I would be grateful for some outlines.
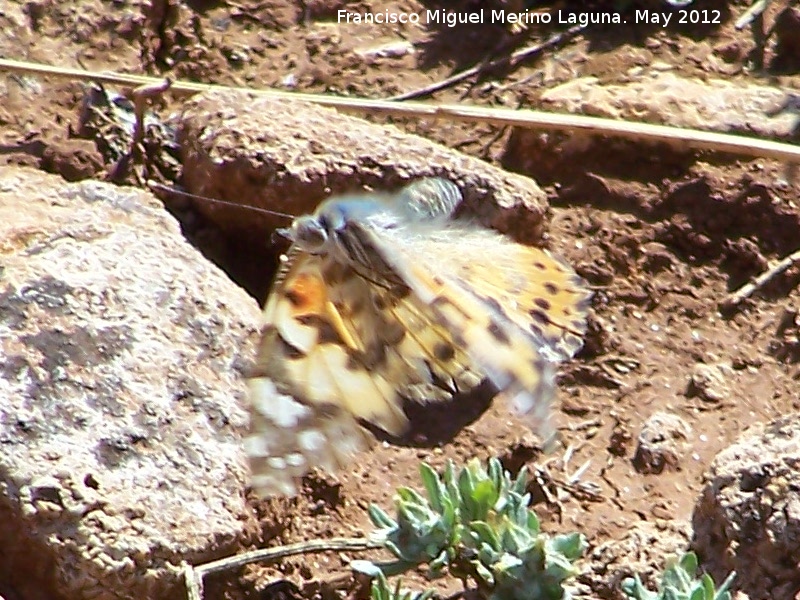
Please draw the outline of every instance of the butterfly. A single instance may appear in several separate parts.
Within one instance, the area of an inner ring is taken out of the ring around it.
[[[564,262],[543,249],[521,245],[499,233],[453,215],[463,196],[455,183],[441,178],[427,178],[415,181],[395,194],[368,193],[332,197],[321,204],[313,214],[299,217],[282,234],[292,241],[266,302],[256,363],[248,383],[251,408],[251,429],[243,441],[251,464],[253,490],[261,496],[295,493],[295,480],[315,466],[332,471],[369,443],[370,437],[358,422],[368,422],[395,436],[403,433],[407,425],[402,401],[437,390],[447,398],[486,379],[534,429],[547,434],[549,410],[555,387],[555,364],[572,356],[581,347],[590,295],[582,279]]]

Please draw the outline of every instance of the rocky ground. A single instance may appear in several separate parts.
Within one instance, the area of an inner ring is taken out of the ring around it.
[[[389,123],[497,167],[536,180],[550,206],[544,242],[573,265],[595,290],[585,349],[561,369],[557,423],[568,451],[543,456],[534,437],[500,406],[491,407],[445,440],[379,444],[335,476],[311,475],[297,498],[264,501],[236,496],[224,508],[240,522],[213,539],[186,537],[186,552],[161,540],[156,560],[133,559],[136,565],[163,563],[176,583],[180,556],[195,563],[256,546],[362,534],[371,528],[365,508],[373,502],[388,508],[397,485],[417,485],[420,459],[440,468],[447,459],[499,456],[509,468],[539,466],[536,508],[548,532],[583,531],[590,545],[580,582],[588,597],[619,598],[618,579],[633,570],[651,578],[667,557],[693,545],[718,581],[733,567],[739,572],[738,586],[753,599],[798,597],[798,433],[791,417],[800,411],[798,290],[800,268],[793,265],[732,310],[721,305],[734,290],[800,246],[797,180],[783,162],[669,146],[427,118],[364,117],[376,124]],[[11,2],[0,7],[0,56],[69,67],[158,75],[222,84],[379,98],[411,92],[486,60],[547,39],[560,29],[556,23],[519,30],[497,24],[440,25],[337,23],[337,11],[412,13],[445,6],[416,0],[213,2]],[[512,68],[498,68],[435,93],[433,101],[511,108],[538,108],[760,135],[783,141],[796,140],[797,118],[790,93],[800,85],[800,12],[777,1],[767,9],[763,25],[772,35],[760,46],[751,28],[733,27],[749,4],[715,2],[701,8],[719,12],[719,24],[590,24],[582,33]],[[62,196],[89,202],[98,194],[116,204],[114,193],[77,190],[18,169],[27,166],[72,181],[95,179],[136,183],[141,170],[114,165],[113,130],[101,128],[105,137],[80,129],[85,83],[57,78],[6,73],[0,83],[0,159],[8,222],[20,215],[13,203],[39,194],[28,210],[57,213],[60,225],[103,238],[111,232],[67,219]],[[257,303],[263,301],[280,250],[267,244],[271,225],[243,217],[184,202],[170,205],[190,237],[251,296],[199,305],[202,318],[173,340],[210,368],[242,369],[214,337],[228,333],[252,349]],[[22,487],[71,507],[54,489],[76,490],[73,479],[7,473],[21,453],[7,452],[1,465],[5,488],[0,513],[7,524],[0,553],[0,594],[7,598],[79,597],[79,573],[54,570],[48,552],[66,551],[68,535],[43,526],[35,496],[18,501]],[[206,194],[256,205],[277,195],[266,172],[257,170],[267,155],[275,173],[282,159],[290,179],[309,167],[279,150],[292,147],[286,131],[278,151],[256,153],[258,127],[271,131],[269,111],[244,133],[218,123],[216,171],[203,172],[202,144],[159,173]],[[347,569],[342,555],[302,557],[212,577],[205,597],[241,597],[267,585],[267,596],[317,597]],[[353,181],[372,184],[402,178],[398,164],[419,175],[428,167],[466,175],[477,170],[435,154],[428,165],[410,145],[381,163],[356,157]],[[322,140],[316,180],[297,176],[282,210],[308,210],[299,200],[324,196],[320,176],[338,164],[331,148],[353,143],[344,132],[316,125],[299,137]],[[154,419],[195,419],[226,442],[242,408],[192,404],[186,413],[158,406]],[[185,98],[168,97],[154,103],[160,121],[178,123],[187,137],[197,122]],[[0,270],[2,322],[9,328],[13,308],[28,302],[45,310],[52,289],[35,297],[11,293],[12,279]],[[537,225],[516,232],[502,205],[494,212],[475,201],[472,214],[529,242],[543,237]],[[658,2],[627,5],[567,2],[543,11],[670,11]],[[26,235],[0,240],[4,268],[33,238]],[[19,443],[19,415],[2,411],[3,444]],[[153,597],[182,594],[175,586],[140,588],[124,577],[111,582]],[[789,420],[751,433],[740,449],[728,449],[749,426],[779,418]],[[418,418],[434,429],[449,416],[432,410]],[[227,311],[241,302],[237,318],[215,320],[207,310]],[[232,482],[243,477],[237,457],[225,457]],[[134,230],[144,225],[123,214],[110,223]],[[196,267],[188,280],[215,279]],[[199,285],[192,293],[200,299],[211,292]],[[99,406],[99,416],[124,409]],[[193,378],[211,387],[204,370]],[[568,479],[584,465],[576,487]],[[38,509],[19,516],[25,502]],[[5,345],[5,375],[12,351]],[[475,3],[446,7],[466,11]],[[97,488],[81,475],[82,487]]]

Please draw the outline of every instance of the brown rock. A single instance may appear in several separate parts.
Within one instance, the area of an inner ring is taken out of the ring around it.
[[[633,460],[634,467],[641,473],[655,474],[662,473],[665,469],[674,471],[680,469],[680,460],[687,448],[692,429],[681,417],[669,413],[657,412],[650,416],[644,424],[638,438],[638,444]]]
[[[781,69],[791,69],[796,70],[800,65],[800,8],[792,6],[787,6],[776,18],[773,30],[776,39],[775,56],[772,66]]]
[[[690,397],[695,396],[700,398],[708,402],[717,403],[721,402],[729,398],[731,393],[727,380],[731,378],[733,373],[731,367],[723,364],[710,364],[698,363],[693,367],[691,377],[688,386],[687,392]]]
[[[232,553],[246,531],[248,519],[242,494],[247,471],[237,429],[246,423],[240,365],[253,354],[258,320],[257,305],[183,240],[175,221],[145,192],[94,182],[71,184],[36,171],[0,167],[0,517],[0,580],[10,582],[22,596],[108,599],[177,597],[183,561],[199,562]]]
[[[691,529],[686,521],[663,520],[656,523],[647,521],[635,521],[631,523],[629,531],[622,539],[610,540],[595,547],[591,552],[586,572],[580,578],[588,582],[593,594],[586,596],[592,598],[626,598],[621,592],[620,584],[623,580],[638,574],[645,585],[653,589],[661,581],[666,559],[683,554],[687,549]]]
[[[797,120],[790,112],[775,112],[786,100],[789,91],[772,86],[747,84],[716,79],[705,81],[685,78],[668,72],[655,74],[624,85],[600,85],[595,78],[581,78],[552,89],[541,95],[546,109],[581,113],[589,115],[729,133],[742,133],[769,138],[792,140]]]
[[[747,432],[734,444],[716,456],[706,476],[706,483],[693,513],[694,547],[715,579],[720,582],[732,569],[737,571],[736,585],[754,600],[786,600],[795,598],[800,590],[800,571],[797,566],[800,555],[800,441],[800,414],[791,414],[766,425],[758,425]]]
[[[191,193],[294,214],[308,213],[322,200],[335,193],[359,191],[367,187],[381,191],[396,189],[416,178],[435,175],[446,177],[456,182],[464,191],[466,209],[483,222],[528,243],[540,242],[545,228],[546,195],[533,180],[506,172],[481,161],[414,135],[404,133],[392,126],[377,125],[313,104],[253,96],[237,92],[213,92],[190,101],[180,120],[178,136],[183,148],[184,184]],[[265,228],[286,227],[287,219],[255,218],[252,212],[239,211],[236,215],[210,203],[204,210],[217,218],[224,212],[228,227],[253,230],[261,236]]]

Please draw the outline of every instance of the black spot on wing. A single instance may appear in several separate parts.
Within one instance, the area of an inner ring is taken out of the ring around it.
[[[369,345],[361,355],[361,361],[368,370],[372,370],[385,364],[386,360],[386,348],[381,342],[376,342]]]
[[[284,294],[286,298],[292,306],[297,307],[303,304],[305,299],[295,290],[291,289],[287,289]]]
[[[488,330],[491,335],[500,343],[506,345],[510,345],[510,339],[505,331],[498,322],[492,319],[489,324]]]
[[[363,364],[361,361],[361,352],[356,350],[351,349],[347,348],[347,360],[345,364],[345,368],[349,371],[354,371],[363,370]]]
[[[374,296],[373,302],[376,309],[380,311],[396,307],[400,300],[386,293],[381,293]]]
[[[403,285],[394,285],[390,289],[374,295],[373,302],[375,307],[379,310],[383,310],[395,307],[410,294],[410,287]]]
[[[529,312],[530,317],[535,321],[542,324],[550,324],[550,319],[547,314],[543,311],[539,309],[531,309]]]
[[[392,294],[399,299],[402,300],[406,298],[410,295],[411,289],[406,285],[395,285],[392,289]]]
[[[458,312],[464,319],[471,320],[469,314],[464,311],[461,307],[454,303],[448,298],[444,296],[438,296],[431,301],[431,306],[435,309],[439,309],[443,311],[448,310],[453,310]]]
[[[350,371],[362,371],[364,370],[371,371],[385,364],[387,353],[386,348],[381,342],[375,342],[367,347],[365,351],[355,349],[347,348],[347,360],[344,366]]]
[[[543,298],[537,298],[533,301],[538,307],[544,310],[550,310],[552,305],[549,301]]]
[[[543,287],[544,287],[547,292],[551,295],[556,295],[559,291],[559,286],[551,282],[545,282]]]
[[[389,346],[397,346],[405,338],[407,331],[405,327],[398,322],[391,320],[392,321],[387,321],[381,325],[376,333],[380,340],[385,344]]]
[[[344,341],[331,322],[325,318],[318,315],[302,315],[297,317],[297,321],[304,325],[315,328],[318,334],[317,341],[320,344],[331,344],[344,345]]]
[[[348,302],[343,302],[341,299],[333,303],[337,311],[344,317],[351,318],[364,312],[366,303],[364,297],[359,295]]]
[[[433,350],[434,355],[438,360],[443,361],[449,361],[453,359],[455,355],[455,348],[450,344],[445,342],[439,341],[435,346]]]
[[[502,307],[500,303],[494,298],[489,296],[481,297],[481,298],[491,309],[499,313],[503,314],[504,312]]]

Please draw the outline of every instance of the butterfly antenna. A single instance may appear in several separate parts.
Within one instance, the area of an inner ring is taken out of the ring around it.
[[[179,189],[161,184],[152,180],[148,180],[147,185],[150,189],[182,196],[211,203],[220,204],[253,211],[274,216],[282,217],[291,220],[295,220],[295,215],[253,206],[203,196],[184,191]]]

